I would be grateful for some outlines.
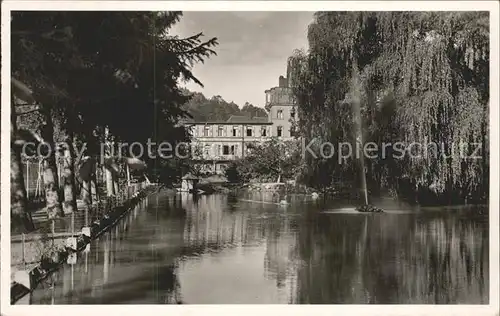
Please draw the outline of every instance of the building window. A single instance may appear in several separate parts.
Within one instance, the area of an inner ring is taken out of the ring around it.
[[[282,126],[278,126],[277,129],[277,136],[280,137],[282,136],[283,132],[283,128]]]
[[[220,136],[224,136],[224,126],[218,126],[217,135],[217,136],[222,137]]]
[[[290,116],[293,120],[295,117],[296,112],[294,107],[293,107],[290,112]]]
[[[295,126],[291,126],[293,127],[290,127],[290,136],[295,137],[296,135],[296,131]]]
[[[222,155],[222,146],[221,145],[217,145],[217,154],[218,156]]]
[[[234,137],[238,136],[237,135],[238,126],[233,126],[232,132],[232,136]]]
[[[228,145],[224,145],[223,148],[223,155],[229,155],[229,147]]]
[[[264,125],[262,128],[261,126],[261,136],[265,137],[266,135],[267,137],[267,129]]]
[[[204,129],[204,133],[202,134],[206,137],[210,136],[209,135],[209,131],[210,127],[209,126],[205,126]]]
[[[238,148],[237,145],[232,145],[230,148],[230,155],[236,155],[237,149]]]
[[[246,132],[246,136],[250,137],[252,136],[253,128],[251,127],[247,127]]]
[[[210,145],[206,144],[205,143],[204,150],[204,155],[205,157],[209,157],[210,155]]]
[[[277,113],[277,119],[283,119],[283,110],[278,110]]]

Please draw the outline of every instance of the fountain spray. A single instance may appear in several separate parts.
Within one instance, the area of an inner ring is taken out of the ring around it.
[[[361,113],[361,99],[359,73],[356,58],[353,63],[353,67],[351,89],[351,103],[353,107],[356,138],[356,142],[359,142],[362,147],[363,145],[362,120]],[[366,178],[364,156],[364,152],[359,153],[360,165],[361,173],[360,171],[361,180],[361,184],[364,195],[365,205],[369,205],[368,196]]]

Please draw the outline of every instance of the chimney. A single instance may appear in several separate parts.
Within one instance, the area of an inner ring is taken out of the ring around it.
[[[283,88],[288,86],[287,81],[287,79],[285,77],[281,76],[279,78],[279,87],[282,88]]]

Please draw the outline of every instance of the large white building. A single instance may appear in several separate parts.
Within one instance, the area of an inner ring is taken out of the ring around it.
[[[270,139],[274,137],[284,140],[294,139],[293,121],[297,120],[296,115],[295,102],[288,84],[287,78],[280,76],[278,86],[265,91],[266,101],[266,107],[268,110],[268,117],[260,117],[232,116],[226,121],[199,122],[195,121],[187,121],[185,124],[190,127],[193,138],[193,144],[196,149],[194,153],[194,158],[204,161],[208,171],[219,173],[223,171],[228,162],[232,160],[242,158],[248,151],[248,144],[262,142]]]

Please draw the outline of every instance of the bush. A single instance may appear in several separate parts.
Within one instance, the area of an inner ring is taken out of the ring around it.
[[[238,166],[237,164],[233,162],[226,168],[224,172],[225,176],[230,183],[239,183],[244,181],[242,176],[238,170]]]
[[[242,159],[233,162],[226,171],[226,176],[230,182],[247,182],[253,180],[260,182],[274,182],[280,179],[283,181],[294,179],[300,170],[301,163],[301,159],[299,143],[295,141],[283,141],[276,139],[270,139],[272,140],[259,144],[247,147],[252,150]]]

